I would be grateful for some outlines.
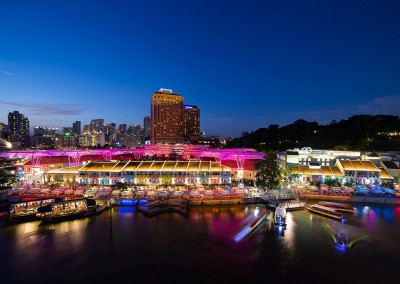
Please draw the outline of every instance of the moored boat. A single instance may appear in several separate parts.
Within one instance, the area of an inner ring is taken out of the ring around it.
[[[355,212],[356,210],[356,208],[348,204],[339,203],[337,202],[322,201],[318,203],[318,204],[323,206],[332,208],[336,210],[336,211],[349,212]]]
[[[278,226],[286,226],[286,207],[283,205],[279,205],[275,208],[274,219],[274,224]]]
[[[39,208],[38,209],[37,218],[43,222],[49,223],[75,219],[82,218],[94,214],[96,211],[96,205],[95,200],[91,199],[81,198],[83,199],[61,200],[56,200],[56,202],[48,204]]]
[[[310,206],[306,206],[307,209],[312,212],[315,213],[328,217],[340,220],[343,220],[344,216],[343,214],[336,211],[335,209],[317,204],[314,204]]]
[[[9,219],[10,223],[20,223],[32,221],[36,220],[36,216],[38,212],[37,210],[41,207],[51,203],[55,201],[55,199],[53,198],[47,198],[49,199],[30,200],[30,201],[14,203],[10,204],[9,215]]]

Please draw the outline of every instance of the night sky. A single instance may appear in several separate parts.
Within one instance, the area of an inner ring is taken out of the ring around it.
[[[150,114],[150,96],[160,88],[168,88],[183,96],[185,104],[196,105],[201,109],[201,128],[207,135],[240,136],[243,131],[251,132],[271,124],[286,125],[300,119],[326,124],[358,114],[400,114],[400,1],[299,0],[291,1],[280,0],[240,1],[195,0],[91,1],[37,1],[0,0],[0,122],[7,123],[7,113],[17,110],[26,115],[32,126],[69,127],[77,120],[89,125],[91,119],[104,118],[105,123],[143,124],[143,117]]]

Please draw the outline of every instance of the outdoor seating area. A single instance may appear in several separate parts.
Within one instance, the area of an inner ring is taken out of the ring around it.
[[[314,185],[297,185],[291,186],[294,192],[300,195],[312,195],[335,196],[357,196],[395,198],[400,198],[400,189],[398,185],[394,186],[394,188],[386,188],[382,186],[378,185],[355,185],[354,187],[340,186],[328,186],[322,183],[319,188]]]

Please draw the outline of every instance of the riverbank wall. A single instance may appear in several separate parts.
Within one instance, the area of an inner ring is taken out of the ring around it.
[[[303,200],[319,200],[330,201],[328,200],[337,201],[345,201],[359,203],[370,203],[383,204],[400,205],[400,199],[394,198],[377,197],[363,196],[349,196],[331,195],[305,194],[301,194],[300,197]]]

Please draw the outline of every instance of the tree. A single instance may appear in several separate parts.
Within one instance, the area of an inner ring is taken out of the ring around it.
[[[4,169],[0,169],[0,188],[4,188],[9,187],[16,181],[16,177],[8,171]]]
[[[118,189],[123,190],[128,188],[128,184],[120,182],[116,182],[115,187],[115,189]]]
[[[267,157],[266,159],[258,161],[255,165],[256,171],[257,169],[256,176],[256,183],[257,187],[266,188],[270,190],[273,189],[278,189],[280,185],[282,179],[280,170],[276,162],[272,159]]]
[[[282,184],[285,185],[290,185],[301,177],[300,176],[299,174],[294,174],[291,169],[289,165],[287,163],[286,166],[283,170],[282,173]]]

